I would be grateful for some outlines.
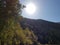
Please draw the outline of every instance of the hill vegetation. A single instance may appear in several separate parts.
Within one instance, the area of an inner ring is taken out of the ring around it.
[[[21,14],[21,10],[24,6],[18,2],[20,1],[18,0],[0,0],[0,45],[34,45],[35,42],[37,45],[38,45],[37,42],[37,38],[34,34],[33,31],[31,31],[27,28],[23,30],[20,25],[18,21],[20,20],[20,21],[24,18],[20,16]],[[20,13],[20,14],[19,15],[19,13]]]
[[[46,44],[44,45],[51,44],[59,44],[60,42],[60,35],[59,37],[60,33],[60,24],[52,23],[53,22],[48,22],[43,20],[39,20],[25,19],[21,16],[22,10],[25,6],[21,4],[20,4],[19,0],[0,0],[0,45],[39,45]]]
[[[27,26],[30,30],[34,31],[33,32],[37,37],[38,39],[36,40],[42,44],[60,44],[60,24],[58,23],[51,22],[40,19],[34,20],[36,19],[29,19],[25,18],[21,21],[21,25],[24,30]]]

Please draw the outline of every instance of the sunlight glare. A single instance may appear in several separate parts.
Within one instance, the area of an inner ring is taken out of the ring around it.
[[[32,3],[28,3],[30,4],[27,4],[25,9],[28,14],[34,14],[35,10],[36,12],[36,6]]]

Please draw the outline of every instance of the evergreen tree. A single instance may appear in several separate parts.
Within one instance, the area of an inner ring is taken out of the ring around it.
[[[28,29],[23,30],[21,27],[19,22],[17,21],[24,19],[20,16],[19,15],[21,15],[21,9],[25,6],[22,6],[19,2],[19,0],[0,0],[0,45],[31,45],[29,44],[33,45],[31,44],[35,41],[37,41],[32,39],[34,38],[35,39],[35,36],[32,31],[28,31],[30,30]],[[19,13],[20,11],[20,14]]]
[[[13,45],[15,42],[14,40],[15,40],[15,34],[17,34],[15,32],[18,29],[21,28],[18,25],[16,21],[16,20],[18,17],[19,10],[20,8],[19,8],[21,5],[20,5],[18,0],[0,0],[0,43],[1,43],[1,45],[5,45],[6,44],[6,45],[11,45],[12,44]],[[18,6],[19,6],[19,7]],[[16,16],[17,16],[17,17]],[[18,28],[17,27],[18,27]]]

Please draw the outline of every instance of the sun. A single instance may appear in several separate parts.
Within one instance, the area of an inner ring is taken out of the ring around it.
[[[28,3],[26,6],[25,11],[29,14],[34,14],[36,10],[36,7],[34,3]]]

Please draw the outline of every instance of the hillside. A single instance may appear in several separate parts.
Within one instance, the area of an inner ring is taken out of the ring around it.
[[[24,30],[26,27],[27,27],[34,32],[34,33],[38,38],[38,42],[40,42],[42,44],[50,43],[51,44],[59,44],[60,42],[60,24],[58,23],[51,22],[40,19],[36,20],[32,19],[28,19],[24,18],[21,22],[21,25]]]
[[[35,45],[48,44],[53,44],[51,43],[56,44],[60,42],[60,38],[59,40],[60,36],[58,35],[60,35],[59,31],[60,33],[60,24],[50,22],[42,20],[38,20],[28,19],[24,18],[21,16],[22,10],[24,7],[22,4],[21,5],[19,0],[0,0],[0,45]]]

